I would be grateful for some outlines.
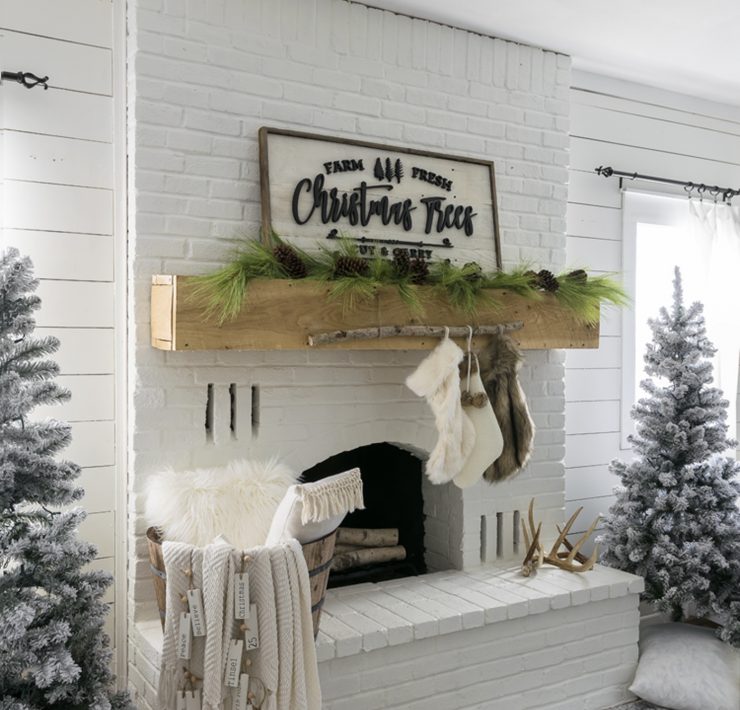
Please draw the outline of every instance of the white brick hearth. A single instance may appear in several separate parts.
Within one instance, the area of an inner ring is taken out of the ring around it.
[[[605,708],[630,698],[625,689],[633,675],[638,653],[639,595],[644,586],[641,578],[599,566],[582,576],[543,567],[535,577],[523,578],[516,568],[494,568],[486,566],[470,572],[440,572],[419,577],[343,588],[328,593],[317,644],[325,710],[372,710],[390,708],[413,710],[432,707],[459,708],[568,710]],[[133,671],[142,709],[157,708],[153,700],[161,640],[159,621],[140,623],[135,631],[138,650]]]

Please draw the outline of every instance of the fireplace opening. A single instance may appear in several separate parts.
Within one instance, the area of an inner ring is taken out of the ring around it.
[[[337,587],[366,582],[376,582],[426,573],[424,553],[424,521],[422,487],[422,461],[410,452],[388,443],[378,443],[361,447],[335,455],[305,471],[301,477],[304,482],[311,482],[357,467],[361,471],[365,509],[352,512],[345,517],[340,527],[365,530],[398,529],[398,544],[406,550],[404,560],[375,561],[341,570],[332,570],[329,580],[329,587]]]

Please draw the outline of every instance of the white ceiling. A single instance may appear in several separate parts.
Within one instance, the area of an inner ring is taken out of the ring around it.
[[[740,105],[740,0],[613,0],[609,3],[602,0],[367,0],[367,4],[467,29],[484,34],[517,41],[572,55],[574,68],[638,82],[733,105]]]

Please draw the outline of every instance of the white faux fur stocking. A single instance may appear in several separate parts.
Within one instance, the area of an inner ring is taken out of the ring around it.
[[[469,417],[476,431],[475,444],[462,469],[454,478],[454,483],[460,488],[465,488],[473,485],[482,479],[484,471],[502,454],[504,444],[501,430],[485,390],[480,375],[476,357],[476,365],[472,368],[472,362],[468,361],[469,375],[463,374],[463,387],[473,398],[477,395],[486,399],[483,405],[479,407],[474,404],[463,406],[463,410]],[[475,357],[471,353],[467,353],[469,358]],[[463,373],[467,372],[464,364]]]
[[[463,356],[463,351],[446,336],[429,355],[424,359],[415,372],[407,378],[406,384],[416,395],[425,397],[435,416],[435,423],[439,436],[438,440],[427,460],[425,471],[432,483],[441,484],[450,481],[461,470],[475,443],[475,430],[470,420],[463,410],[460,401],[460,384],[458,366]]]

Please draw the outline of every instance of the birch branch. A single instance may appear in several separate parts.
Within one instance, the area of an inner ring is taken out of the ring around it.
[[[406,557],[406,549],[401,545],[390,547],[375,547],[362,549],[335,555],[332,561],[332,571],[340,571],[370,564],[404,560]]]
[[[363,549],[370,549],[364,546],[347,544],[335,544],[334,556],[340,554],[350,552]]]
[[[398,545],[399,539],[399,532],[397,528],[384,529],[364,528],[352,528],[340,527],[337,531],[336,543],[339,545],[355,545],[363,547],[386,547]]]
[[[444,326],[413,325],[396,326],[365,327],[364,328],[349,330],[340,330],[328,332],[309,334],[308,339],[308,345],[312,347],[320,345],[346,341],[377,339],[396,337],[442,337],[446,332]],[[523,321],[494,325],[473,326],[473,336],[494,335],[519,330],[523,327]],[[449,336],[453,338],[464,338],[469,336],[469,330],[467,326],[451,326],[449,330]]]

